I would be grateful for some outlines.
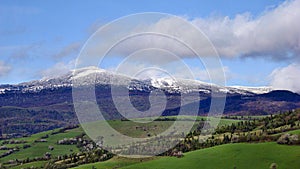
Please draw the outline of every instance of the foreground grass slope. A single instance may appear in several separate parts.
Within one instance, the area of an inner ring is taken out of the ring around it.
[[[33,168],[43,168],[47,162],[48,161],[35,161],[37,162],[33,162],[21,165],[16,166],[11,168],[12,169],[18,169]]]
[[[190,168],[205,169],[232,169],[236,166],[236,169],[269,169],[270,165],[275,162],[278,166],[278,169],[298,169],[300,166],[300,146],[295,146],[279,145],[275,143],[241,143],[237,144],[231,144],[223,145],[191,152],[185,153],[183,158],[167,157],[155,157],[158,159],[142,162],[135,159],[114,158],[105,162],[101,162],[80,166],[76,168],[90,168],[95,167],[99,169],[124,168],[129,169],[186,169]]]
[[[93,167],[99,169],[113,169],[120,168],[133,165],[136,164],[147,161],[150,161],[155,159],[159,159],[161,157],[144,158],[146,159],[133,158],[117,157],[113,157],[112,159],[102,162],[94,163],[83,165],[74,168],[77,169],[92,169]]]
[[[262,169],[268,169],[270,165],[274,162],[278,164],[278,169],[296,169],[300,167],[300,146],[293,146],[279,145],[275,143],[265,143],[253,144],[241,143],[239,144],[231,144],[219,146],[214,147],[196,151],[192,152],[186,153],[184,158],[179,159],[171,157],[164,157],[160,159],[143,163],[138,164],[126,167],[124,168],[137,169],[142,169],[153,168],[160,169],[173,168],[171,169],[180,168],[193,168],[210,169],[214,168],[231,169],[235,167],[238,169],[255,169],[253,168]]]

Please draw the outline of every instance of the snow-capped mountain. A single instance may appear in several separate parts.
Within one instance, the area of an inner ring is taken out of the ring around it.
[[[230,94],[234,94],[236,93],[244,95],[258,94],[262,94],[270,92],[273,90],[271,87],[263,86],[265,87],[256,87],[236,86],[230,86],[228,87],[220,86],[210,83],[208,83],[196,80],[186,79],[178,79],[174,80],[169,78],[160,78],[158,79],[151,79],[151,85],[157,88],[168,89],[172,89],[178,91],[184,92],[188,92],[197,91],[205,93],[210,93],[212,89],[216,91],[217,92],[221,92]]]
[[[19,92],[23,93],[30,92],[39,92],[45,89],[55,89],[65,87],[71,87],[75,84],[84,86],[85,85],[95,84],[106,85],[110,84],[114,85],[127,86],[131,90],[144,90],[161,89],[166,91],[170,93],[177,93],[181,92],[185,93],[194,92],[199,92],[209,94],[212,90],[223,93],[232,94],[250,95],[267,93],[272,91],[272,87],[254,87],[232,86],[228,87],[220,86],[214,84],[203,82],[197,80],[185,79],[157,78],[142,80],[137,79],[105,70],[94,67],[87,67],[71,71],[64,75],[50,78],[46,78],[39,80],[27,82],[22,83],[14,85],[0,85],[0,95],[9,92]]]
[[[0,94],[3,93],[17,91],[24,93],[29,92],[39,92],[43,90],[44,89],[55,89],[65,87],[72,87],[74,83],[79,84],[83,86],[85,85],[96,84],[110,84],[112,80],[110,79],[113,79],[114,84],[119,85],[125,85],[131,78],[121,75],[110,72],[103,69],[99,69],[95,67],[85,67],[87,68],[76,69],[78,70],[73,70],[68,73],[61,76],[54,77],[48,78],[44,78],[40,80],[31,81],[13,85],[0,85]]]
[[[211,109],[212,98],[216,98],[215,102],[221,98],[225,105],[224,110],[218,113],[241,115],[266,115],[296,109],[300,107],[300,95],[289,91],[277,90],[267,87],[248,87],[236,86],[226,87],[189,79],[151,78],[153,79],[138,79],[94,67],[88,67],[69,72],[61,76],[49,78],[12,85],[0,85],[0,114],[3,124],[14,124],[6,128],[19,128],[18,132],[30,133],[39,131],[48,130],[73,124],[78,122],[74,107],[73,88],[79,86],[77,94],[81,95],[85,100],[86,89],[90,89],[91,85],[95,85],[95,100],[100,110],[105,119],[123,119],[124,117],[115,106],[117,105],[122,106],[122,112],[132,112],[132,106],[141,112],[136,113],[130,116],[137,118],[141,117],[164,116],[176,116],[183,110],[182,115],[207,115]],[[115,86],[117,90],[122,89],[129,89],[128,93],[118,92],[117,98],[119,102],[115,103],[111,90],[111,86]],[[156,95],[158,101],[151,102],[150,93],[156,90],[164,91],[165,96]],[[94,111],[94,109],[89,109],[89,97],[83,105],[85,111]],[[161,110],[161,99],[165,99],[165,109]],[[98,120],[93,116],[91,117],[87,116],[87,120]],[[181,97],[183,93],[188,93],[184,99]],[[15,126],[16,122],[22,121],[18,127]],[[130,102],[126,102],[129,94]],[[23,122],[27,123],[26,127],[23,126]],[[226,101],[223,99],[226,95]]]
[[[274,90],[273,88],[269,86],[255,87],[239,86],[230,86],[230,88],[235,89],[243,90],[251,92],[257,94],[261,94],[268,93]]]
[[[300,95],[289,91],[277,90],[267,87],[246,87],[236,86],[226,87],[189,79],[151,78],[153,79],[139,79],[133,78],[120,74],[92,67],[88,67],[73,71],[61,76],[49,78],[12,85],[0,85],[0,108],[13,107],[27,108],[31,113],[32,109],[37,110],[46,110],[50,112],[55,111],[59,114],[70,113],[75,119],[72,91],[72,87],[80,86],[80,94],[85,94],[86,89],[95,84],[95,91],[97,104],[105,113],[109,119],[121,118],[121,116],[116,108],[112,96],[111,87],[116,85],[117,89],[129,89],[130,102],[137,110],[145,111],[152,106],[155,111],[160,105],[158,104],[150,104],[149,99],[149,93],[155,90],[159,90],[164,91],[166,98],[166,109],[162,112],[162,116],[177,115],[183,105],[186,111],[186,115],[192,115],[196,113],[203,115],[209,112],[212,97],[226,96],[226,100],[224,114],[251,115],[255,115],[270,114],[299,108],[300,104]],[[126,100],[127,94],[123,97],[122,92],[118,96],[121,101]],[[188,97],[181,99],[182,93],[189,93]],[[125,103],[125,111],[132,111],[126,105]],[[199,106],[198,112],[194,111],[195,106]],[[217,95],[212,95],[212,91]],[[196,98],[192,96],[201,96]]]

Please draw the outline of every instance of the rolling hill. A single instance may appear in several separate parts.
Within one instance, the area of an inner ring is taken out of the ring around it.
[[[209,169],[217,168],[228,169],[236,168],[237,169],[268,169],[272,163],[276,163],[278,165],[278,169],[297,169],[300,165],[299,156],[300,158],[300,146],[295,146],[279,145],[275,143],[255,143],[251,144],[245,143],[239,143],[237,144],[229,144],[185,153],[183,158],[169,157],[157,157],[157,159],[140,161],[133,159],[114,158],[105,162],[102,162],[84,165],[77,167],[78,168],[87,169],[93,166],[99,169],[125,168],[128,169],[184,169],[190,168]]]

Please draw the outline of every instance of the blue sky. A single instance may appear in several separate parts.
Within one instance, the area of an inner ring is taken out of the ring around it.
[[[173,1],[169,0],[165,1],[139,1],[135,0],[113,1],[73,1],[69,0],[65,1],[32,1],[0,0],[0,84],[9,83],[17,83],[41,78],[50,74],[53,69],[65,67],[60,71],[64,71],[72,68],[73,61],[84,43],[94,31],[102,25],[123,16],[141,12],[162,12],[185,17],[193,23],[206,23],[208,26],[204,28],[211,27],[212,20],[229,18],[228,28],[232,24],[240,23],[237,16],[243,15],[244,22],[250,25],[259,21],[266,22],[266,18],[272,18],[272,15],[281,16],[280,12],[276,13],[276,8],[280,7],[284,3],[296,3],[293,1],[286,2],[281,0],[273,0],[263,1],[259,0],[245,1],[236,0],[220,1],[215,0],[209,1]],[[240,85],[253,86],[270,85],[275,72],[291,66],[298,67],[296,46],[289,46],[291,40],[287,39],[288,43],[274,44],[275,49],[283,47],[283,49],[278,51],[278,57],[276,52],[270,52],[273,48],[269,46],[263,49],[254,50],[243,46],[240,48],[247,51],[246,56],[240,57],[241,54],[237,53],[229,54],[221,52],[223,65],[228,69],[227,76],[227,85]],[[293,57],[289,58],[285,57],[285,53],[292,53]],[[116,59],[111,61],[113,65],[120,60]],[[292,8],[288,4],[281,8]],[[212,42],[218,43],[213,36],[212,37]],[[281,17],[277,20],[284,20],[286,16]],[[209,39],[211,32],[207,31]],[[291,41],[295,42],[300,39],[299,38]],[[225,35],[221,31],[219,35]],[[261,17],[266,14],[268,17]],[[258,31],[263,32],[260,28]]]

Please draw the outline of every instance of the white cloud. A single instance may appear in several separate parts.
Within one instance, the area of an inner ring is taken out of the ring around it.
[[[130,35],[129,38],[117,44],[113,49],[118,55],[125,57],[133,53],[134,52],[147,49],[151,50],[151,49],[155,50],[160,49],[172,53],[172,55],[177,56],[181,58],[190,57],[195,57],[195,51],[199,52],[198,54],[202,56],[215,56],[215,51],[213,47],[205,36],[198,31],[192,24],[187,24],[187,22],[183,20],[176,17],[168,17],[162,18],[156,22],[143,25],[139,25],[134,28],[128,32],[126,36]],[[175,60],[171,57],[166,57],[163,53],[155,53],[147,58],[143,58],[146,62],[167,63]]]
[[[0,77],[7,75],[11,70],[11,67],[3,62],[4,61],[0,61]]]
[[[287,1],[276,8],[266,11],[258,17],[254,18],[248,13],[236,15],[233,19],[226,17],[204,19],[198,18],[193,20],[192,22],[205,32],[214,44],[221,55],[230,57],[243,56],[266,56],[271,57],[274,59],[287,59],[291,57],[297,57],[300,53],[300,22],[298,22],[300,15],[300,0],[296,0],[294,1]]]
[[[300,64],[291,64],[286,67],[276,69],[270,74],[271,81],[270,85],[276,89],[281,89],[288,90],[296,92],[300,92],[300,69]]]
[[[53,66],[40,72],[40,76],[42,76],[44,78],[48,78],[57,77],[61,75],[63,75],[70,71],[70,70],[74,69],[75,61],[76,60],[73,60],[67,63],[61,62],[56,63],[54,66]]]
[[[231,18],[227,16],[221,17],[215,17],[186,19],[193,24],[206,34],[222,57],[267,57],[277,60],[288,59],[292,58],[296,60],[298,55],[300,55],[300,22],[298,21],[300,17],[300,0],[295,0],[293,1],[287,1],[276,7],[265,11],[256,18],[249,13],[237,14],[235,17]],[[195,30],[175,18],[169,17],[171,18],[164,18],[154,23],[144,23],[137,26],[132,30],[132,34],[141,30],[146,30],[152,32],[159,32],[171,35],[177,35],[182,40],[192,42],[191,47],[200,49],[204,54],[208,54],[213,53],[205,38],[200,39]],[[126,56],[134,51],[150,47],[155,48],[162,48],[168,50],[181,57],[190,57],[194,54],[181,44],[165,37],[153,35],[146,35],[128,39],[115,48],[122,56]],[[119,27],[125,27],[123,25]]]

